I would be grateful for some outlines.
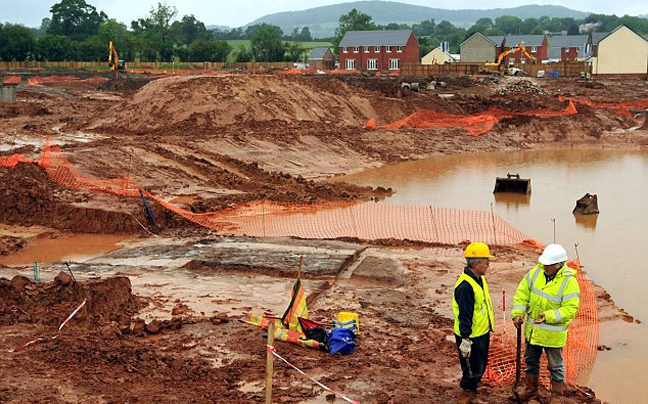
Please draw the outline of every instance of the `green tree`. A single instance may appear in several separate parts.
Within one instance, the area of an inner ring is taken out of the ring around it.
[[[52,14],[52,18],[47,31],[47,35],[63,35],[68,37],[73,40],[81,41],[95,34],[99,25],[108,18],[104,12],[98,13],[95,7],[88,4],[83,0],[62,0],[61,2],[53,5],[49,10]]]
[[[40,28],[34,30],[36,37],[42,37],[46,35],[50,24],[51,24],[51,19],[48,17],[41,19],[41,23]]]
[[[103,48],[107,60],[108,48],[108,44],[111,40],[119,54],[119,58],[128,61],[134,60],[136,52],[134,33],[128,31],[126,26],[122,23],[118,22],[114,19],[109,19],[101,24],[98,29],[98,36],[103,44]]]
[[[301,42],[295,41],[297,42],[286,42],[284,45],[286,52],[286,60],[296,62],[301,60],[305,60],[308,55],[308,50],[304,48]]]
[[[83,61],[106,61],[106,66],[108,57],[109,49],[108,43],[102,35],[95,35],[78,44],[78,51]],[[119,53],[119,58],[124,59],[122,53]]]
[[[235,53],[235,57],[234,58],[236,62],[251,62],[253,58],[253,55],[251,51],[244,46],[239,46],[236,51]]]
[[[252,50],[255,60],[255,61],[274,62],[283,61],[284,57],[285,49],[283,42],[281,40],[283,33],[280,27],[264,23],[257,25],[253,35],[250,39]]]
[[[538,27],[533,28],[529,34],[532,35],[544,35],[545,33],[545,29],[540,26],[536,26]]]
[[[395,30],[410,29],[411,27],[406,24],[390,23],[383,27],[384,30]]]
[[[136,34],[144,37],[148,46],[147,57],[153,56],[152,53],[153,50],[156,54],[153,60],[172,61],[174,44],[178,41],[174,36],[171,27],[171,21],[177,16],[177,8],[158,3],[157,8],[151,7],[150,15],[146,18],[131,22],[131,28]]]
[[[454,35],[458,30],[458,28],[456,27],[448,21],[444,20],[439,23],[436,28],[435,33],[438,36],[443,37],[447,37],[451,35]]]
[[[197,39],[188,46],[188,53],[189,61],[197,62],[201,61],[218,62],[225,62],[232,49],[231,48],[226,41],[218,41],[202,39]]]
[[[303,27],[299,35],[295,40],[305,42],[309,42],[313,41],[312,35],[310,31],[309,27]]]
[[[188,45],[199,39],[208,40],[213,38],[211,32],[207,30],[204,24],[196,19],[193,15],[184,15],[182,20],[173,22],[171,28],[174,33],[174,37],[179,39],[179,43]]]
[[[0,60],[9,61],[23,61],[33,55],[36,48],[36,39],[34,33],[30,28],[17,24],[8,24],[4,25],[0,24]]]
[[[467,30],[467,37],[469,37],[473,35],[478,32],[484,34],[482,35],[487,35],[484,33],[493,27],[493,23],[491,19],[489,18],[481,18],[472,26]]]
[[[520,18],[512,16],[500,16],[495,19],[495,27],[503,31],[508,35],[520,35],[522,32],[522,21]]]
[[[357,31],[378,30],[379,28],[370,15],[358,11],[358,10],[354,8],[348,13],[339,17],[339,25],[336,29],[334,38],[332,42],[335,50],[337,51],[340,43],[347,31]]]
[[[521,26],[521,32],[523,35],[527,35],[531,33],[534,29],[540,25],[540,23],[538,19],[534,18],[528,18],[524,20],[523,19]]]
[[[47,35],[38,39],[37,51],[39,60],[50,61],[63,61],[78,60],[78,42],[73,41],[67,37],[62,35]]]
[[[570,35],[577,35],[580,33],[579,26],[576,24],[572,24],[568,27],[567,32],[567,34]]]
[[[428,36],[433,35],[436,29],[436,25],[434,19],[430,19],[423,21],[419,24],[414,24],[413,29],[417,37]]]

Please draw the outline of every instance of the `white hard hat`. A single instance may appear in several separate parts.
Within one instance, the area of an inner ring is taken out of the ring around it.
[[[552,265],[558,263],[564,262],[568,259],[566,250],[562,246],[558,244],[549,244],[544,250],[542,254],[538,259],[539,262],[544,265]]]

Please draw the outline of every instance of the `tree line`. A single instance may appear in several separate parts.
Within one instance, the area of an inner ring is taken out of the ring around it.
[[[308,27],[294,28],[291,33],[285,34],[280,27],[265,23],[231,30],[209,29],[193,15],[185,15],[178,19],[177,8],[158,3],[151,8],[148,16],[131,22],[129,27],[101,12],[84,0],[62,0],[50,8],[51,18],[44,18],[39,28],[29,28],[19,24],[0,23],[0,61],[107,61],[109,40],[114,42],[121,59],[129,61],[169,62],[173,61],[194,62],[202,61],[223,62],[230,60],[241,62],[269,62],[302,60],[308,55],[303,43],[314,41]],[[513,16],[502,16],[495,19],[482,18],[468,29],[456,27],[446,20],[436,23],[433,18],[413,25],[391,23],[384,25],[375,24],[372,17],[354,9],[340,17],[334,37],[318,39],[333,44],[334,52],[346,32],[350,30],[379,30],[412,29],[419,39],[421,56],[425,54],[442,42],[449,42],[451,52],[458,52],[460,43],[477,32],[490,36],[513,34],[518,35],[554,33],[579,34],[579,26],[590,23],[591,31],[607,33],[623,23],[641,35],[648,34],[648,19],[629,16],[618,17],[614,15],[592,14],[583,19],[546,17],[521,19]],[[227,40],[249,40],[250,46],[231,47]]]

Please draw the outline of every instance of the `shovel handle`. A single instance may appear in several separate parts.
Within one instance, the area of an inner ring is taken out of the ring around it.
[[[517,339],[516,360],[516,379],[515,383],[516,387],[519,384],[521,371],[521,326],[517,328]]]

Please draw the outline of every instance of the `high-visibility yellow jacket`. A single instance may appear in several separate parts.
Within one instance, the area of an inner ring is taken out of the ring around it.
[[[543,265],[539,264],[532,268],[520,282],[515,293],[511,314],[512,318],[526,316],[525,329],[525,337],[531,344],[546,347],[559,348],[564,346],[567,338],[568,326],[578,312],[580,301],[580,289],[576,276],[575,270],[564,265],[550,282],[546,282]],[[532,323],[543,312],[546,319],[545,323],[536,324]]]
[[[472,331],[469,337],[473,338],[481,336],[493,330],[495,324],[492,304],[487,282],[485,277],[481,276],[482,286],[470,276],[464,272],[459,278],[455,285],[455,290],[463,281],[467,281],[472,287],[475,300],[472,318]],[[455,334],[461,336],[459,317],[459,305],[455,298],[453,292],[453,300],[452,305],[455,318],[454,329]]]

